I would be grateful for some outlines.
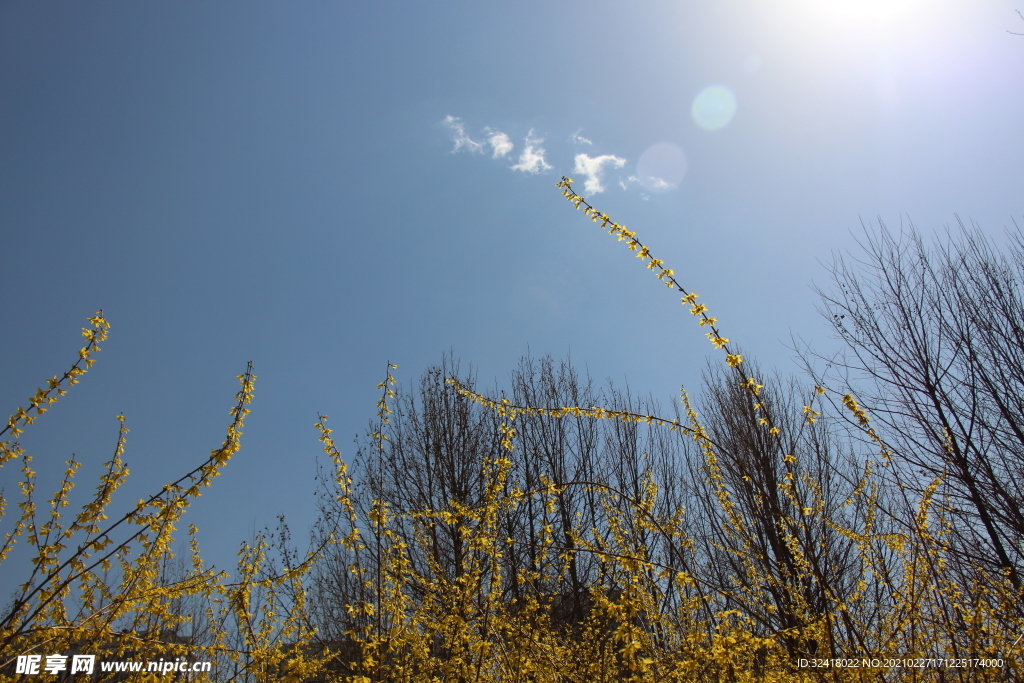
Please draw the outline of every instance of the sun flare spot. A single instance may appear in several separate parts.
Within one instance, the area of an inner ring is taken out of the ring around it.
[[[688,169],[688,162],[684,151],[677,145],[671,142],[663,141],[650,146],[639,158],[637,164],[637,177],[641,185],[650,192],[658,193],[667,192],[678,187],[685,177]]]
[[[737,101],[736,96],[732,89],[725,85],[715,84],[706,87],[699,92],[692,103],[691,114],[694,121],[700,128],[710,131],[720,130],[729,124],[735,115],[737,108]]]

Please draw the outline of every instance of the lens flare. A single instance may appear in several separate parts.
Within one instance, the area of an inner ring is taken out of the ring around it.
[[[678,187],[686,175],[688,168],[688,162],[684,151],[676,144],[667,141],[656,143],[643,152],[637,163],[637,178],[642,186],[650,192],[658,193],[670,191]]]
[[[737,107],[737,99],[732,89],[727,86],[718,84],[708,86],[701,90],[694,99],[691,110],[693,120],[700,128],[710,131],[720,130],[729,124],[735,115]]]

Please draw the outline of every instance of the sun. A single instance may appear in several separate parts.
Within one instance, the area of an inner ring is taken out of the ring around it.
[[[904,18],[909,14],[920,8],[922,4],[921,0],[805,0],[804,4],[810,9],[820,12],[837,21],[846,21],[857,25],[880,24],[886,24]]]

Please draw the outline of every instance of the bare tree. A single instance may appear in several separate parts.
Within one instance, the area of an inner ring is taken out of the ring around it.
[[[981,571],[1004,576],[1020,590],[1024,565],[1024,483],[1024,243],[1020,229],[1009,233],[1006,246],[1001,250],[976,227],[960,226],[929,246],[912,224],[895,234],[883,225],[877,230],[866,230],[861,258],[837,257],[832,268],[836,289],[823,293],[824,311],[848,351],[834,362],[836,383],[857,394],[881,428],[898,485],[919,493],[932,481],[941,480],[941,514],[951,519],[949,560],[965,580]]]

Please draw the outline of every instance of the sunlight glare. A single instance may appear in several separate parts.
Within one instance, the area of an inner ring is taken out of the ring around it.
[[[803,4],[809,9],[819,11],[828,18],[851,26],[860,27],[875,25],[885,25],[902,19],[915,10],[920,9],[922,5],[922,0],[804,0]]]

